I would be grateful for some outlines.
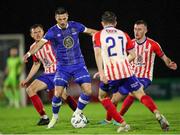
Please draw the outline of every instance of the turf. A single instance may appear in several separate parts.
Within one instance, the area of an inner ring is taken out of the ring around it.
[[[0,107],[0,134],[116,134],[117,127],[111,124],[105,126],[97,124],[100,120],[104,119],[105,115],[105,111],[101,104],[97,103],[91,103],[84,109],[84,114],[89,118],[90,122],[85,128],[80,129],[76,129],[72,127],[70,121],[72,113],[71,109],[67,105],[63,105],[60,111],[59,116],[59,120],[54,129],[46,129],[46,126],[36,126],[36,124],[39,119],[38,115],[34,109],[30,104],[28,107],[17,109],[4,107]],[[160,127],[158,122],[155,119],[152,113],[141,104],[139,102],[135,102],[128,112],[124,117],[126,121],[130,124],[131,130],[125,134],[180,134],[180,106],[179,108],[180,99],[174,99],[170,100],[156,101],[156,102],[161,112],[165,115],[168,120],[170,124],[170,131],[166,132],[163,132]],[[46,105],[45,107],[48,115],[51,116],[51,105]],[[119,104],[118,109],[119,109],[121,104]]]

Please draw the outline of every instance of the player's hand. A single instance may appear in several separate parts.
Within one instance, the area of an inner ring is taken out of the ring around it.
[[[175,70],[177,69],[177,64],[173,61],[171,61],[168,66],[170,69]]]
[[[94,74],[93,77],[94,79],[99,77],[99,75],[100,77],[99,72],[98,72]]]
[[[28,62],[28,58],[32,55],[28,52],[23,56],[23,60],[25,63]]]
[[[28,81],[24,80],[20,82],[20,86],[23,88],[27,88],[28,84]]]
[[[105,84],[109,83],[108,82],[108,81],[105,75],[103,74],[105,73],[100,73],[100,81],[101,81]]]

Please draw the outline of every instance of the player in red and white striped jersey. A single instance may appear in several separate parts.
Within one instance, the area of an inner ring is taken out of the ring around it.
[[[156,55],[162,59],[169,68],[175,70],[177,67],[176,63],[175,63],[172,61],[165,55],[160,46],[157,42],[147,37],[143,37],[145,38],[143,42],[142,43],[138,43],[137,37],[138,35],[138,30],[136,30],[140,28],[137,28],[142,26],[135,25],[135,35],[136,39],[132,40],[133,44],[135,45],[136,55],[137,56],[133,62],[132,61],[135,74],[138,78],[146,78],[152,81],[153,77],[153,73],[154,63],[155,57]]]
[[[45,74],[54,73],[56,72],[56,67],[57,63],[56,61],[55,54],[53,52],[50,42],[47,42],[45,46],[43,46],[40,50],[35,53],[35,55],[33,55],[33,60],[34,62],[41,61],[41,64],[42,62],[44,68],[44,72]],[[32,47],[35,45],[33,44],[31,47]]]
[[[33,62],[34,62],[30,72],[29,73],[26,79],[21,82],[21,86],[24,87],[26,87],[28,88],[26,90],[35,108],[41,117],[39,123],[38,121],[37,125],[45,125],[49,123],[49,119],[45,112],[45,110],[42,103],[40,98],[38,97],[37,92],[42,90],[47,89],[50,91],[53,91],[54,89],[54,78],[56,70],[56,64],[57,64],[55,55],[52,49],[51,44],[50,42],[47,42],[44,46],[33,55]],[[43,37],[44,33],[43,26],[40,24],[35,24],[30,28],[31,36],[35,41],[36,42],[37,42]],[[65,91],[63,94],[63,98],[68,104],[72,109],[73,111],[76,109],[77,105],[76,101],[70,96],[67,95]],[[44,69],[44,73],[37,77],[28,87],[27,86],[27,85],[31,80],[35,74],[36,74],[40,67],[41,63],[43,64]],[[31,48],[35,45],[33,44],[32,43]]]
[[[133,48],[134,47],[131,41],[127,35],[125,33],[118,29],[114,28],[116,25],[116,17],[114,13],[108,11],[107,10],[102,17],[102,24],[104,28],[103,30],[95,34],[93,39],[94,43],[94,48],[96,61],[100,77],[100,79],[103,83],[100,84],[99,95],[99,99],[104,107],[106,109],[110,116],[114,118],[117,122],[121,123],[121,125],[118,129],[118,132],[125,131],[129,130],[129,126],[125,123],[123,119],[119,113],[118,114],[115,107],[111,102],[110,98],[106,98],[107,94],[107,92],[112,90],[112,92],[119,92],[121,96],[124,95],[128,95],[126,94],[132,93],[132,95],[138,99],[157,116],[162,116],[161,118],[163,119],[161,124],[165,130],[167,130],[169,125],[167,121],[163,121],[165,120],[164,116],[161,115],[152,99],[147,95],[144,93],[143,88],[139,80],[133,75],[131,67],[132,66],[128,63],[131,61],[135,58],[135,52]],[[126,52],[126,50],[129,54],[128,56]],[[127,50],[130,49],[132,50]]]
[[[132,44],[133,43],[135,47],[136,57],[132,62],[133,68],[135,72],[135,74],[138,78],[139,82],[140,81],[144,88],[145,89],[150,85],[153,77],[153,70],[155,55],[157,55],[165,62],[166,66],[173,70],[176,70],[177,68],[177,67],[176,63],[172,61],[165,55],[160,46],[158,43],[151,39],[146,37],[145,35],[147,31],[147,24],[143,20],[139,20],[135,23],[134,27],[134,31],[135,39],[132,40]],[[133,102],[135,98],[131,95],[128,95],[124,101],[120,112],[121,115],[124,115]],[[112,102],[116,105],[121,99],[122,98],[120,94],[119,93],[115,93],[112,98]],[[106,118],[108,122],[109,120],[110,122],[111,118],[108,113]],[[155,110],[151,110],[152,112]],[[163,126],[162,129],[164,128]]]
[[[133,75],[133,72],[127,56],[127,51],[131,51],[134,47],[128,35],[120,30],[118,30],[112,26],[107,26],[106,28],[101,31],[95,34],[97,35],[94,36],[95,40],[95,47],[101,47],[103,63],[104,64],[104,68],[105,76],[106,76],[108,80],[117,80],[125,78],[127,78]],[[118,46],[114,44],[117,43],[119,42]],[[107,40],[102,40],[105,39]]]

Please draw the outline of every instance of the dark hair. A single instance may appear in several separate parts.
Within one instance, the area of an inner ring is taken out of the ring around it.
[[[58,7],[60,8],[57,8],[56,12],[55,10],[55,15],[60,14],[68,13],[66,9],[62,7]]]
[[[141,24],[145,24],[143,25],[147,27],[147,23],[143,20],[138,20],[134,23],[138,25]]]
[[[103,15],[102,16],[101,20],[104,22],[109,23],[115,23],[117,18],[115,14],[116,13],[114,13],[110,11],[105,11]]]
[[[31,26],[30,28],[30,32],[31,32],[33,28],[34,29],[38,27],[42,28],[43,30],[43,25],[41,24],[35,24]]]

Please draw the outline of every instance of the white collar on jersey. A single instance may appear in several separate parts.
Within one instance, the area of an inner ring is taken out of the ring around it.
[[[62,28],[57,24],[56,24],[58,28],[62,30]],[[66,29],[69,27],[69,24],[67,22]]]
[[[106,25],[108,26],[104,26],[104,28],[115,27],[112,25]]]

